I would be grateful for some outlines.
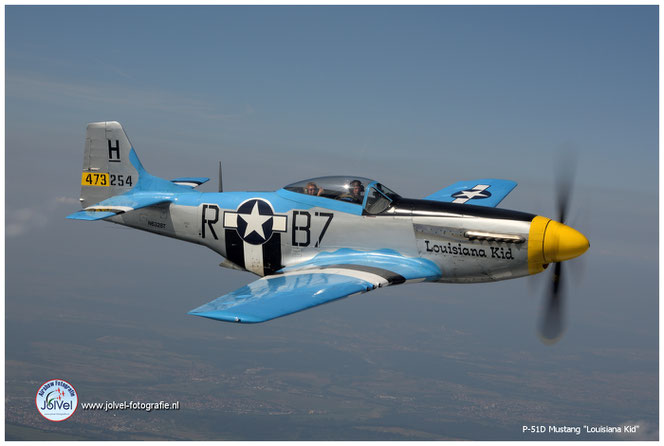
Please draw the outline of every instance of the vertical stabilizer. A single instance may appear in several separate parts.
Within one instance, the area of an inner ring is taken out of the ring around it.
[[[81,203],[84,208],[90,206],[110,197],[130,191],[138,182],[139,176],[143,169],[127,136],[118,122],[113,121],[109,122],[95,122],[87,125],[83,167],[81,182]]]

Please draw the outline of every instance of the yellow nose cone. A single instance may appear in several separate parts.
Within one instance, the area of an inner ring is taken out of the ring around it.
[[[535,274],[543,270],[545,264],[557,262],[572,259],[581,255],[589,248],[589,242],[583,234],[576,230],[563,224],[538,215],[532,220],[529,233],[528,252],[529,270],[530,274]]]
[[[552,220],[548,224],[544,235],[543,246],[543,253],[545,261],[548,263],[558,262],[575,258],[585,253],[589,246],[589,242],[585,236],[577,230],[558,222]]]

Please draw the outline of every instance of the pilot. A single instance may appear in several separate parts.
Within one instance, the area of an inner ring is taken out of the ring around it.
[[[361,204],[363,201],[364,186],[362,185],[361,181],[356,179],[349,183],[349,189],[347,193],[342,194],[339,198],[340,200],[349,201],[359,204]]]
[[[323,193],[323,189],[318,187],[315,182],[308,182],[304,189],[305,194],[311,195],[315,195],[319,196]]]

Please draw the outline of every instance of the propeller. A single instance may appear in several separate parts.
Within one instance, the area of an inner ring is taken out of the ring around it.
[[[540,322],[539,333],[540,338],[543,343],[549,345],[555,344],[562,336],[564,329],[564,318],[563,314],[564,306],[564,294],[561,282],[562,262],[555,263],[552,280],[547,295],[544,311]]]
[[[539,326],[539,335],[542,342],[548,345],[555,344],[561,337],[565,328],[564,315],[565,293],[563,282],[563,266],[561,261],[554,264],[553,272],[547,295],[544,309]],[[576,158],[572,150],[568,148],[558,160],[556,168],[556,195],[557,221],[564,224],[568,215],[576,168]]]

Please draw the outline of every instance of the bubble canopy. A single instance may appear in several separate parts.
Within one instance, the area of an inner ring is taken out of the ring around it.
[[[283,189],[293,192],[314,196],[338,200],[361,205],[365,204],[365,210],[370,213],[379,213],[388,208],[392,201],[400,196],[388,188],[379,183],[374,180],[362,177],[352,176],[327,176],[308,179],[287,185]]]

